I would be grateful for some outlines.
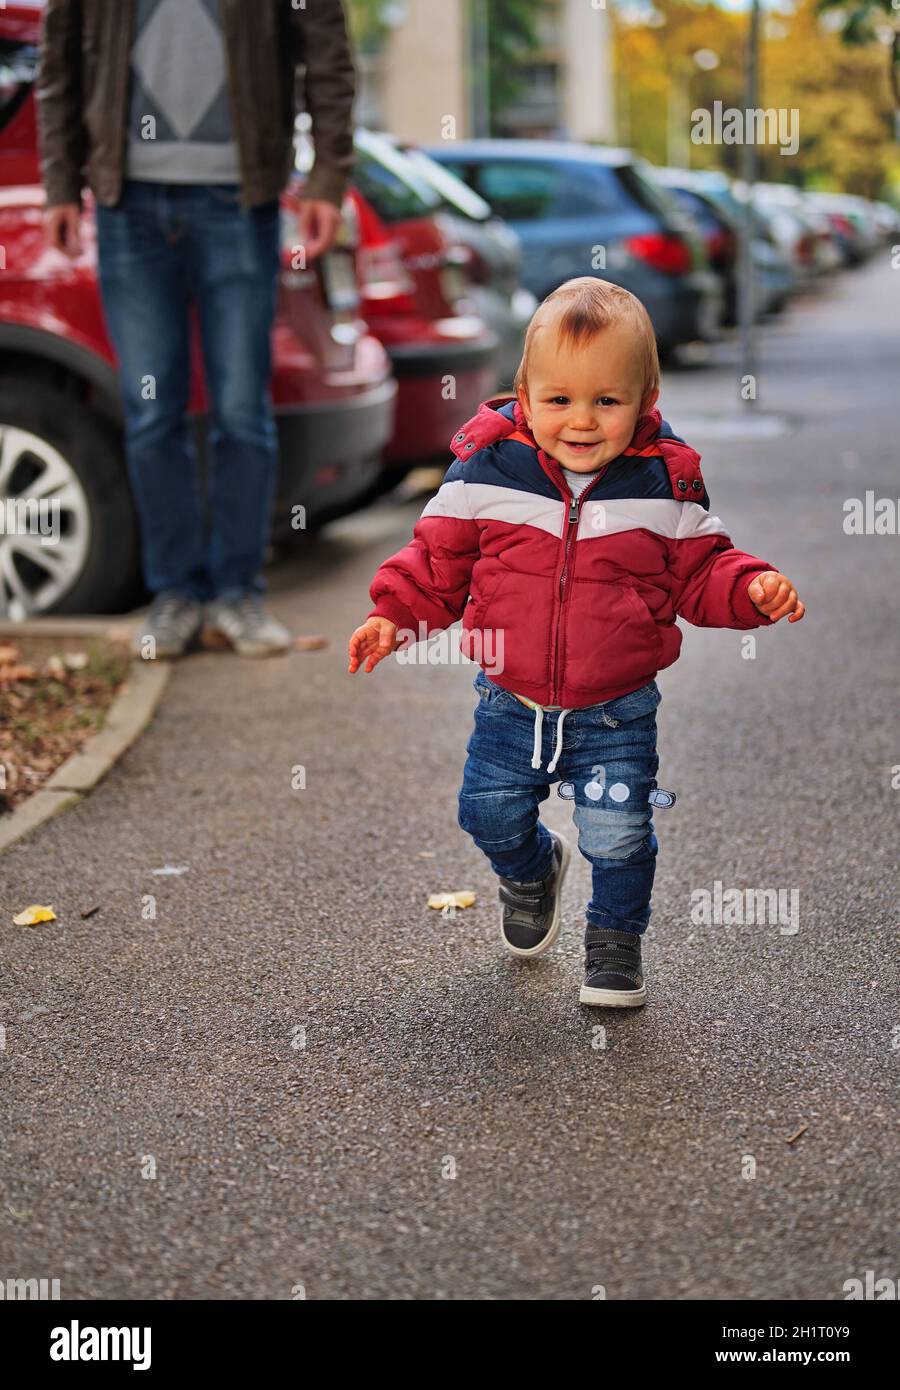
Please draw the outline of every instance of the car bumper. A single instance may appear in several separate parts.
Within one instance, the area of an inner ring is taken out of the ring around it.
[[[723,294],[720,280],[711,272],[697,272],[683,277],[669,287],[668,292],[652,307],[648,304],[659,341],[663,347],[671,347],[700,339],[710,341],[719,337],[723,313]]]
[[[276,411],[281,460],[274,513],[275,528],[283,529],[285,524],[298,531],[310,520],[318,522],[352,509],[356,501],[366,495],[381,471],[383,451],[393,435],[398,389],[395,379],[387,378],[357,395],[320,405],[306,405],[301,409]]]
[[[490,332],[470,340],[456,341],[449,339],[386,345],[394,373],[399,380],[481,370],[495,365],[500,342],[496,333]]]

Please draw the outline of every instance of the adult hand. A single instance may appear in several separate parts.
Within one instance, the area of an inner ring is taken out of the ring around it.
[[[75,203],[55,205],[44,212],[44,224],[47,237],[50,246],[71,258],[75,258],[81,253],[82,247],[79,233],[81,212],[79,204]]]
[[[335,240],[340,220],[340,209],[333,203],[326,200],[312,199],[300,199],[298,214],[298,226],[300,242],[305,249],[305,261],[307,265],[323,252],[328,250]]]

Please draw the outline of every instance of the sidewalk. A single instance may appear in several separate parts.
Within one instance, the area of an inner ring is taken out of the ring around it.
[[[178,665],[154,723],[90,797],[0,858],[2,1078],[11,1120],[0,1139],[0,1244],[8,1274],[59,1276],[64,1297],[289,1298],[300,1283],[309,1298],[586,1298],[602,1283],[609,1298],[840,1298],[843,1280],[869,1269],[896,1277],[896,923],[897,710],[896,537],[846,538],[841,502],[867,488],[896,498],[896,398],[899,277],[884,258],[763,331],[765,408],[797,415],[792,433],[761,445],[697,440],[713,505],[739,544],[782,566],[799,585],[809,618],[760,635],[756,660],[743,659],[740,633],[685,630],[684,656],[660,681],[660,784],[679,794],[676,808],[658,813],[658,893],[646,949],[650,1004],[626,1019],[576,1006],[588,866],[576,853],[566,886],[563,949],[523,969],[498,948],[495,885],[480,855],[456,825],[456,796],[474,704],[474,667],[380,666],[373,675],[346,675],[347,636],[368,612],[368,585],[379,560],[405,542],[422,505],[383,506],[328,531],[271,574],[272,609],[296,631],[328,634],[329,648],[258,662],[205,652]],[[690,895],[716,883],[798,890],[802,923],[796,937],[769,926],[695,926]],[[660,407],[677,431],[680,414],[732,409],[733,365],[665,377]],[[449,922],[424,905],[430,891],[474,888],[478,903]],[[59,920],[39,929],[12,928],[11,915],[31,902],[52,904]],[[544,819],[576,841],[568,804],[551,794]]]

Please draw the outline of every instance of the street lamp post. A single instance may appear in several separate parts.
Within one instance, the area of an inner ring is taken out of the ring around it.
[[[489,53],[489,33],[487,0],[469,0],[469,20],[471,67],[471,118],[472,134],[474,138],[488,138],[490,134]]]
[[[756,404],[756,348],[754,322],[755,299],[752,254],[754,207],[753,201],[758,162],[755,141],[747,138],[747,129],[741,150],[741,173],[744,184],[745,200],[739,233],[739,315],[742,345],[741,397],[745,407],[752,410]],[[752,0],[745,75],[745,109],[748,113],[756,110],[758,104],[759,76],[760,0]]]

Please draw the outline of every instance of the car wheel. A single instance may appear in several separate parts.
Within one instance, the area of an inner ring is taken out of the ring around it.
[[[141,596],[139,534],[119,439],[113,427],[71,394],[31,378],[5,377],[0,384],[0,614],[17,620],[48,613],[122,612]]]

